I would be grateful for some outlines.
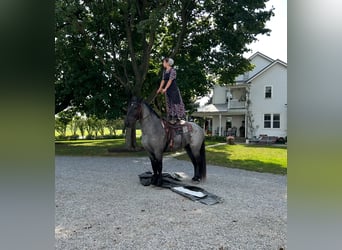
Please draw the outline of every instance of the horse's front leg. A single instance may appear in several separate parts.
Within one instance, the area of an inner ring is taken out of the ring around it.
[[[153,185],[157,185],[158,177],[158,162],[153,155],[152,157],[151,155],[150,159],[153,171],[153,173],[152,177],[151,182]]]
[[[150,158],[151,163],[153,171],[153,173],[151,181],[152,184],[158,186],[162,186],[162,181],[163,183],[162,176],[162,157],[158,157],[157,159],[154,155],[151,155]]]
[[[157,160],[157,170],[158,168],[157,173],[158,171],[157,177],[157,181],[155,185],[160,186],[162,186],[163,182],[162,175],[162,158],[159,160]]]

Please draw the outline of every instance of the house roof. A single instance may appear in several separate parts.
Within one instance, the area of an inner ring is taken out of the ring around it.
[[[268,65],[257,73],[251,77],[245,82],[249,83],[262,74],[275,65],[279,63],[280,64],[284,66],[285,67],[287,67],[287,64],[284,62],[278,59],[276,60],[275,60],[270,64]]]
[[[227,104],[207,104],[209,105],[204,105],[206,106],[199,107],[197,111],[200,112],[214,113],[219,112],[226,112],[228,107],[227,108]]]
[[[208,104],[204,106],[198,108],[197,111],[192,114],[193,116],[197,116],[201,117],[217,115],[243,115],[246,113],[244,109],[232,109],[228,110],[228,104]]]
[[[248,58],[248,60],[252,60],[254,58],[259,55],[260,56],[269,61],[272,62],[275,60],[273,59],[258,51],[258,52],[255,53]]]

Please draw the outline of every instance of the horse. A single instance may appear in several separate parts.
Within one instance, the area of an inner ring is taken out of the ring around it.
[[[162,166],[163,153],[170,150],[170,142],[172,139],[172,150],[178,150],[184,148],[189,156],[194,167],[194,175],[191,181],[198,183],[202,180],[206,180],[205,138],[204,130],[194,122],[183,122],[183,125],[177,125],[178,128],[183,129],[180,134],[178,133],[170,138],[164,126],[169,126],[151,107],[151,106],[141,99],[136,97],[133,97],[129,104],[127,111],[127,115],[125,119],[125,126],[129,128],[137,121],[140,122],[142,133],[142,145],[147,152],[152,165],[153,173],[151,182],[153,185],[160,186],[162,185]]]

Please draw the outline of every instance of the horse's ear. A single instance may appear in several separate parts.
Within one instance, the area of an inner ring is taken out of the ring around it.
[[[131,98],[131,102],[137,102],[138,101],[138,97],[134,96]]]
[[[134,95],[131,99],[131,102],[140,103],[143,101],[143,98],[135,96]]]

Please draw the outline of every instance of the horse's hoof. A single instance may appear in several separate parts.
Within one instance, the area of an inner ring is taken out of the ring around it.
[[[162,178],[158,178],[157,181],[156,185],[160,187],[162,186],[163,182]]]
[[[200,183],[200,178],[198,177],[193,177],[192,180],[192,182],[197,184]]]
[[[151,182],[152,185],[157,185],[158,180],[158,176],[152,175]]]

